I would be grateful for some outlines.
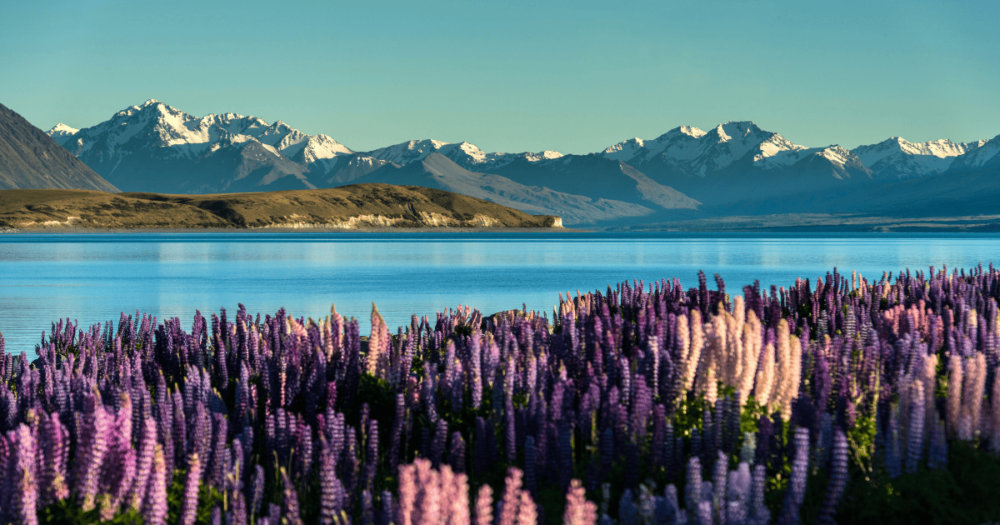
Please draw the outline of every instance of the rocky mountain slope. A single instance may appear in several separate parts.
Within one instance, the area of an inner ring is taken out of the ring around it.
[[[44,132],[31,124],[17,113],[0,104],[0,189],[33,188],[71,188],[90,189],[113,192],[118,190],[85,164],[69,153]]]

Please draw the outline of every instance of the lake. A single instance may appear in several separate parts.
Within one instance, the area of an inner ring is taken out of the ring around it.
[[[591,291],[631,279],[655,280],[679,277],[685,288],[697,286],[697,272],[704,269],[714,290],[713,273],[721,274],[731,295],[758,278],[762,285],[790,286],[798,276],[812,280],[836,267],[848,276],[853,269],[870,278],[880,277],[883,271],[926,270],[930,265],[967,268],[1000,259],[1000,236],[985,234],[804,234],[538,233],[251,233],[0,234],[0,327],[9,353],[32,352],[42,335],[59,317],[79,320],[81,327],[118,318],[121,313],[149,312],[161,319],[179,316],[187,327],[198,308],[207,316],[223,307],[233,312],[241,301],[251,313],[272,314],[282,307],[296,317],[323,317],[334,303],[341,315],[358,317],[366,335],[373,300],[391,327],[408,324],[411,314],[434,316],[435,312],[463,304],[487,313],[523,307],[551,312],[560,292]]]

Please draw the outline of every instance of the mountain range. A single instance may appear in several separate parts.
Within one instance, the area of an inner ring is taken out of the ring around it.
[[[120,190],[186,194],[320,188],[370,182],[416,185],[443,189],[489,200],[530,213],[560,215],[568,225],[651,222],[736,213],[759,214],[821,211],[831,213],[888,213],[901,209],[948,214],[961,213],[967,199],[989,202],[989,195],[999,196],[1000,138],[957,144],[948,140],[912,143],[898,137],[848,150],[840,146],[804,147],[750,122],[727,122],[707,131],[689,126],[677,127],[652,140],[629,139],[588,155],[564,155],[558,152],[488,153],[468,142],[450,143],[433,140],[415,140],[365,152],[354,151],[326,135],[307,135],[283,123],[230,113],[195,117],[156,100],[127,108],[94,126],[78,130],[60,123],[47,134]]]

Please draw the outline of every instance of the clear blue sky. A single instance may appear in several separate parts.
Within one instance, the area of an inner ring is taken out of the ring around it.
[[[589,153],[634,136],[651,139],[680,124],[708,128],[729,120],[749,120],[807,147],[838,143],[848,148],[898,135],[915,142],[943,138],[966,142],[1000,135],[1000,1],[830,1],[539,2],[245,1],[224,4],[210,0],[165,2],[0,0],[4,22],[0,37],[0,101],[45,130],[60,121],[76,127],[94,125],[126,107],[153,97],[192,114],[237,112],[285,122],[309,134],[324,133],[359,151],[419,138],[473,142],[488,151],[558,150],[567,153]]]

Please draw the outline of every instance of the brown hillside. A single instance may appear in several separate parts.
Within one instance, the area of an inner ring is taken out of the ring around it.
[[[12,228],[64,227],[97,228],[214,228],[309,227],[347,228],[392,227],[532,228],[559,226],[561,222],[558,217],[532,215],[483,200],[429,188],[380,184],[360,184],[328,189],[209,195],[168,195],[148,193],[125,193],[117,194],[80,190],[0,190],[0,226]]]

